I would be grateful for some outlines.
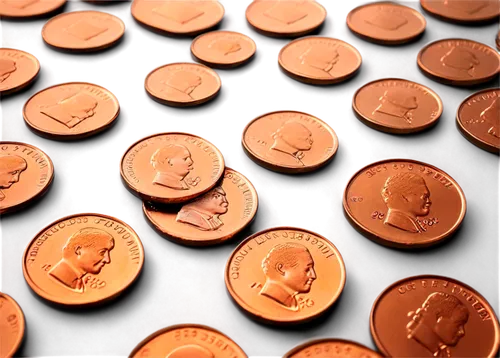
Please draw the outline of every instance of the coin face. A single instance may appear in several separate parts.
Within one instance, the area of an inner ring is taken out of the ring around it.
[[[125,153],[121,162],[121,175],[124,182],[129,189],[144,200],[169,204],[189,201],[201,195],[214,188],[223,174],[225,166],[222,154],[214,145],[202,138],[194,135],[183,133],[164,133],[153,135],[140,140],[132,145]]]
[[[66,4],[66,0],[0,0],[0,16],[8,18],[26,18],[37,17],[54,12]]]
[[[420,0],[420,3],[423,9],[429,13],[443,20],[458,23],[482,23],[496,21],[500,13],[500,8],[497,0]]]
[[[420,69],[425,75],[437,81],[447,84],[459,86],[469,86],[487,82],[495,78],[498,74],[500,67],[500,58],[498,53],[490,47],[480,43],[471,40],[459,39],[444,39],[429,44],[420,51],[417,58],[417,62]]]
[[[422,275],[404,279],[392,284],[378,297],[373,306],[370,318],[370,325],[372,336],[378,349],[386,356],[395,357],[495,357],[500,345],[500,331],[498,321],[493,309],[483,296],[472,288],[457,280],[441,276],[427,275]]]
[[[428,247],[439,243],[451,236],[460,227],[466,212],[466,200],[461,188],[448,174],[437,168],[422,162],[400,159],[394,159],[377,162],[364,167],[351,178],[344,192],[343,203],[346,216],[355,229],[364,235],[380,244],[392,247],[406,249]]]
[[[427,87],[417,83],[402,79],[381,79],[369,83],[360,88],[355,94],[353,100],[353,109],[355,114],[362,122],[371,127],[384,132],[402,134],[418,132],[435,125],[443,112],[443,105],[439,96],[433,91]]]
[[[42,29],[42,36],[44,41],[49,45],[56,48],[76,52],[85,52],[102,50],[110,47],[117,43],[122,37],[125,31],[125,26],[121,19],[113,15],[107,13],[96,11],[77,11],[75,12],[63,13],[49,20]]]
[[[280,111],[266,114],[255,119],[247,125],[243,132],[242,143],[245,153],[258,164],[270,170],[287,173],[301,173],[313,171],[325,165],[332,160],[338,148],[339,143],[336,135],[332,128],[320,119],[306,113],[291,111]]]
[[[13,299],[8,295],[0,292],[0,355],[2,357],[13,357],[20,346],[24,337],[25,327],[25,321],[23,313],[21,309],[14,299]]]
[[[392,2],[377,2],[357,7],[350,12],[347,17],[347,25],[352,32],[366,40],[387,45],[393,45],[402,44],[413,41],[422,35],[426,27],[426,20],[420,13],[412,8]]]
[[[77,214],[60,219],[47,226],[36,235],[26,249],[23,258],[23,270],[24,276],[31,289],[37,294],[43,298],[54,303],[69,306],[79,306],[92,305],[113,299],[129,287],[138,277],[142,269],[144,261],[144,251],[141,241],[133,229],[122,221],[109,216],[98,214]]]
[[[217,73],[213,70],[201,64],[187,63],[174,63],[162,66],[149,73],[145,81],[145,89],[152,99],[163,104],[179,107],[195,106],[206,102],[216,97],[220,90],[221,86],[221,80]]]
[[[358,343],[341,339],[328,338],[326,339],[321,339],[310,341],[296,347],[284,355],[284,358],[383,358],[380,354]]]
[[[362,60],[360,53],[351,45],[343,41],[331,38],[323,37],[307,37],[292,41],[281,50],[279,54],[279,64],[281,69],[289,76],[296,80],[307,83],[319,85],[326,85],[333,84],[344,81],[354,76],[361,66]]]
[[[14,49],[6,48],[0,48],[0,95],[7,95],[18,91],[32,83],[39,73],[40,65],[36,57],[26,52]]]
[[[342,257],[336,247],[324,237],[310,231],[289,227],[279,227],[265,230],[250,236],[237,247],[229,258],[225,271],[225,284],[232,298],[243,310],[253,318],[270,324],[292,324],[303,323],[314,319],[328,311],[342,293],[346,278],[345,267]]]
[[[24,105],[23,116],[28,127],[39,135],[53,139],[66,140],[80,139],[100,132],[112,126],[117,118],[120,110],[118,101],[112,93],[104,88],[93,84],[80,82],[61,84],[47,88],[33,95]]]

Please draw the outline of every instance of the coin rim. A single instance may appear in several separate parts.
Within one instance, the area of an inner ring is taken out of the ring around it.
[[[67,0],[63,0],[62,3],[54,7],[49,10],[45,10],[45,11],[27,15],[10,15],[2,14],[0,10],[0,18],[15,19],[32,19],[48,14],[55,12],[60,9],[67,4]]]
[[[432,16],[441,20],[447,22],[462,24],[486,24],[494,21],[500,17],[500,10],[496,15],[492,16],[483,17],[478,19],[460,18],[455,18],[447,16],[437,11],[433,11],[429,6],[428,8],[427,2],[424,3],[425,0],[420,0],[420,5],[422,9]]]
[[[18,314],[20,318],[21,326],[21,331],[17,338],[17,339],[12,348],[7,354],[6,357],[9,357],[14,356],[20,347],[24,339],[26,323],[25,322],[25,318],[24,313],[22,309],[16,301],[9,295],[5,293],[1,292],[0,291],[0,296],[2,296],[9,302],[13,305],[14,309],[18,311]]]
[[[16,86],[9,88],[5,90],[0,90],[0,95],[5,96],[19,91],[28,86],[35,81],[39,74],[41,67],[38,59],[32,54],[22,50],[11,48],[1,47],[0,52],[4,50],[7,51],[12,51],[24,54],[25,56],[29,58],[35,63],[36,67],[36,71],[34,75],[26,81]]]
[[[295,354],[299,353],[303,350],[307,348],[311,347],[317,344],[328,343],[337,344],[335,343],[345,344],[349,344],[358,348],[365,349],[371,353],[369,354],[375,354],[374,358],[382,358],[382,356],[377,352],[367,347],[360,343],[345,339],[333,338],[320,338],[318,339],[313,339],[305,342],[293,348],[286,353],[282,358],[291,358]],[[318,356],[318,358],[322,358],[322,356]]]

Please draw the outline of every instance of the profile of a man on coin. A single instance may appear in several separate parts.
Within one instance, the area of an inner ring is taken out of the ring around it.
[[[411,111],[418,108],[417,98],[414,96],[408,96],[408,94],[403,91],[396,91],[386,90],[382,96],[379,99],[380,104],[374,111],[372,114],[381,113],[400,118],[404,119],[407,123],[411,124],[412,120]]]
[[[194,99],[191,95],[196,88],[202,84],[202,78],[194,73],[187,71],[177,71],[172,74],[167,80],[162,83],[166,86],[162,89],[170,95],[179,100],[183,100],[190,101]]]
[[[487,107],[480,115],[481,120],[485,122],[491,126],[488,131],[489,134],[497,138],[500,138],[500,99],[498,96],[489,107]]]
[[[170,144],[156,150],[152,156],[150,161],[156,173],[152,183],[177,190],[187,190],[191,188],[185,180],[186,177],[193,168],[194,161],[191,157],[191,153],[185,146],[177,144]]]
[[[321,77],[325,77],[325,76],[334,78],[335,77],[331,72],[339,60],[339,55],[338,51],[334,48],[327,46],[316,45],[308,48],[299,58],[301,65],[307,66],[306,73],[312,75],[316,74]]]
[[[455,69],[463,73],[467,73],[469,76],[474,77],[475,67],[481,63],[474,54],[466,49],[458,47],[452,47],[441,59],[441,63],[446,67]]]
[[[0,61],[0,83],[4,82],[11,74],[17,70],[16,64],[13,60],[5,58],[1,58]]]
[[[311,131],[304,125],[296,121],[286,121],[272,135],[274,142],[270,148],[268,155],[281,164],[288,165],[295,165],[304,166],[303,159],[305,155],[304,151],[309,151],[314,143]]]
[[[88,118],[92,117],[95,113],[95,110],[98,105],[98,101],[90,95],[80,92],[58,102],[57,104],[43,108],[39,111],[44,114],[64,125],[69,128],[72,128]]]
[[[8,154],[6,155],[0,155],[0,201],[4,200],[6,196],[2,189],[7,189],[11,187],[15,183],[19,182],[21,173],[27,169],[27,163],[25,159],[16,155]]]

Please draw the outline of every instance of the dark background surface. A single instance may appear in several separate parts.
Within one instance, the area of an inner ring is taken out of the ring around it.
[[[499,215],[499,155],[479,149],[462,137],[456,128],[454,110],[459,101],[476,90],[498,85],[498,79],[476,87],[459,87],[439,84],[422,75],[414,60],[419,47],[432,40],[447,37],[461,37],[479,40],[494,47],[499,19],[472,25],[449,23],[426,14],[429,24],[424,34],[407,45],[395,46],[374,45],[351,35],[347,29],[341,31],[344,9],[353,5],[346,0],[328,4],[339,34],[362,50],[364,63],[360,72],[350,81],[323,88],[300,88],[279,74],[273,61],[276,45],[264,46],[261,58],[245,68],[244,74],[230,73],[225,83],[228,89],[224,102],[201,107],[206,114],[197,116],[197,111],[172,112],[146,102],[136,74],[172,56],[184,56],[183,39],[172,41],[169,37],[154,35],[129,22],[128,37],[117,46],[96,56],[63,55],[42,47],[40,54],[46,66],[32,85],[18,93],[0,98],[4,138],[25,140],[40,145],[51,155],[55,166],[55,177],[47,193],[18,212],[0,216],[0,287],[18,302],[25,315],[26,331],[18,356],[72,356],[79,355],[124,356],[145,335],[168,324],[190,322],[207,324],[231,336],[251,357],[276,357],[305,339],[324,336],[348,338],[375,348],[368,324],[368,314],[372,300],[384,286],[401,277],[423,273],[443,274],[460,280],[478,290],[498,313]],[[133,137],[161,127],[172,128],[193,128],[216,139],[237,167],[240,163],[262,187],[259,213],[248,228],[232,240],[222,245],[208,248],[184,247],[156,234],[139,209],[140,201],[127,191],[119,188],[116,178],[116,156]],[[343,254],[348,275],[345,288],[340,298],[322,317],[298,326],[275,326],[254,321],[238,308],[225,289],[222,277],[222,266],[233,248],[246,236],[277,221],[276,214],[283,223],[312,225],[331,239]],[[133,285],[116,298],[92,307],[69,307],[53,304],[37,296],[26,283],[22,275],[20,259],[24,246],[40,226],[75,209],[105,210],[127,217],[142,238],[146,256],[143,270]],[[351,171],[367,160],[389,156],[409,157],[429,162],[451,175],[461,186],[467,197],[467,213],[459,229],[443,243],[425,249],[403,250],[381,246],[364,237],[348,224],[342,211],[341,192],[343,183]],[[255,113],[264,111],[264,104],[307,108],[328,118],[343,133],[344,141],[333,161],[317,172],[303,176],[279,176],[261,169],[239,154],[237,133],[242,123]],[[63,142],[45,139],[30,132],[23,122],[20,111],[22,103],[29,95],[55,81],[69,78],[78,79],[81,71],[89,74],[82,77],[104,82],[128,97],[121,117],[110,129],[87,140]],[[442,96],[445,106],[444,113],[434,126],[422,132],[409,135],[386,135],[367,128],[349,114],[348,105],[350,95],[356,87],[369,80],[383,76],[401,76],[427,84]],[[46,19],[20,24],[2,21],[3,41],[9,33],[23,33],[21,45],[32,49],[44,45],[37,41],[36,30]],[[62,11],[81,7],[109,10],[129,17],[128,2],[122,1],[69,2]],[[232,4],[231,12],[241,25],[241,9]],[[319,32],[335,32],[335,25],[331,22]]]

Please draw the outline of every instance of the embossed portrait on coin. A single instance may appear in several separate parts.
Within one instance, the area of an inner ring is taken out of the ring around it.
[[[441,58],[441,62],[443,66],[451,68],[467,74],[472,77],[475,75],[475,67],[481,63],[474,54],[466,49],[458,47],[453,47]]]
[[[310,150],[314,142],[313,140],[311,131],[304,125],[296,121],[291,120],[283,123],[272,135],[274,142],[269,150],[271,156],[281,164],[299,165],[304,166],[302,160],[305,156],[304,152]]]
[[[74,292],[81,293],[85,292],[85,287],[83,277],[88,274],[98,275],[106,264],[111,264],[110,250],[113,250],[115,244],[113,236],[103,230],[95,228],[89,227],[80,230],[73,234],[68,240],[62,250],[62,259],[48,272],[49,276]]]
[[[171,144],[156,150],[152,156],[150,162],[156,172],[153,182],[155,184],[178,190],[187,190],[191,188],[185,178],[193,168],[194,161],[192,160],[190,151],[185,146],[177,144]]]
[[[313,282],[316,278],[316,273],[314,269],[314,261],[310,253],[306,247],[300,244],[294,243],[286,243],[274,246],[269,252],[262,262],[262,268],[266,277],[266,281],[259,294],[273,300],[285,308],[295,311],[299,310],[298,303],[296,297],[298,294],[309,293]]]
[[[478,12],[484,8],[488,6],[488,1],[480,0],[459,0],[461,1],[453,0],[444,0],[444,5],[455,9],[460,10],[469,14],[472,15]]]
[[[183,206],[177,215],[176,220],[178,222],[189,224],[203,231],[214,231],[224,225],[219,216],[227,213],[229,204],[227,200],[225,191],[219,185],[205,194],[200,198]]]
[[[373,17],[365,20],[367,23],[385,30],[391,31],[395,31],[403,26],[408,23],[407,19],[393,11],[389,12],[383,10],[379,10]]]
[[[40,1],[41,0],[3,0],[2,2],[6,4],[14,7],[20,9],[24,9]]]
[[[170,352],[165,358],[215,358],[214,354],[206,348],[198,345],[193,344],[191,345],[187,345],[179,347]]]
[[[0,155],[0,201],[4,200],[6,196],[2,189],[7,189],[11,187],[15,183],[19,182],[21,173],[27,169],[27,163],[25,159],[16,155],[8,154],[6,155]]]
[[[412,233],[419,233],[426,230],[419,223],[418,218],[429,214],[431,203],[430,196],[430,192],[424,180],[420,175],[407,172],[399,173],[389,177],[384,184],[381,194],[384,201],[388,208],[388,210],[384,224]]]
[[[465,326],[469,317],[469,312],[466,306],[457,298],[452,295],[441,292],[436,292],[429,295],[422,305],[422,307],[417,308],[415,312],[409,312],[410,322],[406,325],[408,339],[414,340],[429,351],[429,356],[438,357],[452,357],[451,353],[448,347],[453,347],[457,345],[461,338],[465,336]]]
[[[16,63],[16,62],[10,59],[5,58],[1,58],[3,59],[0,59],[0,83],[4,82],[11,74],[17,70]]]
[[[308,16],[308,13],[304,10],[301,2],[297,1],[288,1],[279,1],[265,12],[264,11],[264,15],[272,19],[280,22],[287,25],[290,25]]]
[[[301,54],[299,58],[300,64],[308,68],[307,72],[311,72],[311,69],[315,70],[319,72],[323,75],[327,75],[330,77],[335,78],[331,73],[335,65],[339,60],[339,54],[337,50],[333,48],[326,46],[316,45],[308,48],[305,52]]]
[[[403,119],[409,124],[413,123],[412,122],[412,116],[411,111],[418,108],[418,104],[416,96],[410,96],[403,91],[388,89],[384,93],[379,99],[379,103],[378,107],[374,110],[372,114],[374,114],[378,112]]]
[[[96,26],[83,19],[72,24],[64,30],[71,35],[81,40],[87,41],[107,31],[108,28],[100,26]]]
[[[95,110],[98,105],[98,101],[93,97],[84,93],[80,92],[60,101],[56,105],[41,108],[40,112],[69,128],[73,128],[74,127],[83,121],[91,117],[95,114]]]
[[[158,7],[153,9],[153,12],[165,18],[183,25],[203,15],[205,12],[190,3],[185,1],[167,1],[166,3]]]
[[[162,82],[165,86],[163,90],[164,91],[168,92],[169,95],[179,99],[180,100],[192,100],[194,99],[191,95],[196,88],[202,84],[202,78],[194,73],[187,71],[177,71],[170,75],[170,76],[167,80]]]
[[[241,45],[237,42],[232,40],[221,38],[217,39],[216,39],[209,44],[208,48],[215,50],[220,53],[226,56],[230,54],[235,53],[241,50]]]
[[[489,134],[497,138],[500,138],[500,98],[498,97],[493,100],[492,104],[485,109],[480,115],[480,120],[487,123],[491,126],[488,131]]]

